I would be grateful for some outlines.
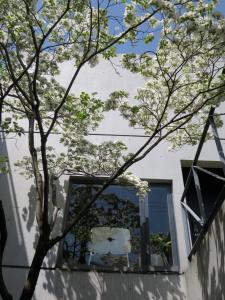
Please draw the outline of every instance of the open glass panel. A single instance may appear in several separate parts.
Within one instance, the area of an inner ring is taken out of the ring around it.
[[[206,220],[207,220],[213,211],[217,198],[224,185],[224,182],[219,180],[215,177],[201,171],[197,171],[199,181],[203,204]],[[197,216],[201,217],[201,213],[200,210],[197,196],[196,189],[193,178],[192,177],[191,183],[188,189],[186,196],[186,202],[187,204]],[[191,240],[193,245],[198,237],[200,233],[202,228],[200,224],[195,220],[191,214],[188,214],[188,219],[190,228]],[[205,170],[210,172],[216,175],[223,177],[223,172],[222,168],[204,168]],[[189,167],[182,167],[184,183],[186,183],[187,179],[190,169]]]

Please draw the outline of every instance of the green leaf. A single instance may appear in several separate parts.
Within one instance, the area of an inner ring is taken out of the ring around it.
[[[152,34],[148,34],[150,35],[145,36],[144,41],[145,44],[147,44],[154,40],[154,36]]]

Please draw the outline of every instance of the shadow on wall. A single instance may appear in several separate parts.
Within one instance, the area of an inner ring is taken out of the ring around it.
[[[47,270],[42,269],[40,275],[38,282],[34,299],[51,299],[98,300],[110,299],[115,300],[153,300],[157,299],[166,300],[186,300],[186,293],[184,280],[183,276],[175,275],[166,275],[106,273],[85,272],[71,271],[57,269],[52,271],[47,269],[55,266],[57,258],[57,246],[49,252],[48,256],[43,265]],[[5,210],[9,236],[6,250],[4,258],[4,264],[8,266],[4,268],[4,273],[7,280],[7,285],[14,296],[14,299],[18,299],[26,278],[27,268],[29,266],[28,257],[25,246],[27,247],[31,234],[33,242],[34,225],[35,227],[34,199],[35,189],[32,185],[28,193],[29,202],[20,207],[19,203],[25,203],[21,199],[17,199],[11,171],[9,174],[1,174],[0,179],[1,197]],[[65,186],[58,185],[57,190],[58,202],[61,207],[64,207],[64,200],[63,193]],[[0,137],[0,150],[2,154],[7,155],[6,141],[4,137]],[[62,214],[58,221],[56,231],[61,229]],[[26,231],[26,242],[23,235]],[[31,248],[35,248],[35,241],[33,245]]]
[[[122,273],[75,271],[57,268],[54,270],[42,270],[36,292],[36,298],[52,299],[63,300],[71,299],[76,300],[187,300],[186,295],[186,285],[183,275],[143,274],[133,273]],[[58,253],[58,247],[54,247],[49,253],[44,266],[55,266],[56,262],[61,261],[60,257],[57,257]],[[57,186],[57,190],[58,202],[62,208],[64,204],[65,206],[63,193],[67,188],[68,183],[66,180],[63,187]],[[59,228],[56,228],[56,231],[60,230],[62,225],[61,220],[58,223]]]
[[[30,232],[31,230],[34,226],[36,227],[34,240],[33,244],[33,248],[35,251],[38,238],[38,229],[37,224],[35,218],[35,198],[36,190],[34,185],[31,185],[29,193],[28,191],[28,196],[29,202],[28,207],[23,207],[23,211],[22,215],[23,219],[26,224],[27,231]],[[64,193],[66,189],[67,191],[68,181],[65,181],[63,187],[57,180],[56,184],[57,198],[57,205],[62,208],[61,209],[61,213],[59,213],[54,227],[54,231],[52,235],[55,236],[59,234],[61,232],[63,219],[63,213],[65,205],[65,202]],[[55,248],[50,249],[43,263],[43,267],[46,268],[55,267],[55,266],[57,262],[58,246],[53,247]],[[53,209],[50,204],[49,210]],[[51,216],[51,212],[50,210],[50,214]]]
[[[54,299],[95,300],[148,300],[186,300],[185,286],[183,276],[181,275],[164,275],[160,274],[156,275],[150,274],[137,274],[88,272],[70,271],[63,271],[58,269],[55,271],[47,271],[45,274],[45,281],[43,285],[46,295],[49,295],[49,299]]]
[[[225,206],[223,203],[223,207],[217,215],[215,219],[201,245],[196,255],[197,267],[198,279],[200,283],[202,291],[202,300],[225,300]]]
[[[20,268],[28,265],[27,258],[22,228],[20,216],[21,214],[21,209],[18,204],[12,176],[12,171],[9,164],[7,167],[9,171],[7,174],[0,174],[0,187],[1,193],[0,197],[3,202],[3,206],[5,211],[7,226],[8,238],[4,254],[3,263],[3,271],[7,286],[9,290],[13,295],[15,299],[18,299],[18,294],[21,290],[24,284],[26,276],[26,269]],[[11,136],[4,136],[2,133],[0,136],[0,153],[3,155],[8,156],[8,153],[6,143],[7,139],[11,139]]]
[[[8,238],[3,261],[3,271],[7,286],[15,299],[19,299],[19,296],[24,286],[31,261],[38,237],[38,232],[35,217],[35,186],[31,184],[29,190],[29,185],[25,184],[25,188],[20,194],[24,195],[24,199],[18,199],[18,192],[15,187],[23,189],[23,187],[19,184],[27,179],[20,177],[18,182],[14,170],[14,166],[9,159],[9,163],[7,167],[8,172],[3,174],[0,173],[0,187],[1,193],[0,198],[3,202],[7,224]],[[9,157],[8,152],[14,155],[13,160],[22,153],[17,151],[17,137],[13,135],[9,135],[5,136],[1,133],[0,138],[0,154]],[[49,253],[43,264],[44,268],[54,267],[56,263],[57,251],[57,247],[54,247]],[[68,187],[66,181],[63,186],[57,185],[57,192],[58,204],[60,207],[64,207],[65,203],[63,195],[64,190]],[[61,230],[62,224],[63,214],[60,214],[55,229],[55,234]],[[13,148],[8,148],[10,151],[7,150],[7,147],[15,147],[15,152]],[[34,295],[33,300],[38,299]]]

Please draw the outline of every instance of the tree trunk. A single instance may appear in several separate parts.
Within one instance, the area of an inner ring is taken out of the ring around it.
[[[48,243],[49,239],[47,238],[50,236],[40,236],[33,259],[27,278],[26,282],[19,300],[31,300],[33,296],[34,292],[37,282],[41,268],[43,261],[49,249]]]
[[[5,284],[2,272],[2,263],[3,255],[7,239],[7,230],[6,225],[5,214],[3,208],[1,200],[0,202],[0,295],[1,295],[3,300],[11,300],[13,299],[10,293],[9,293]]]

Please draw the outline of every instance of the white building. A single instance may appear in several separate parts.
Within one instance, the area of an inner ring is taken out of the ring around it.
[[[75,244],[74,235],[69,236],[65,241],[50,251],[43,265],[36,289],[34,299],[66,299],[101,300],[120,299],[139,300],[168,299],[190,300],[225,299],[225,223],[224,219],[225,205],[214,207],[216,197],[223,185],[210,177],[199,175],[206,215],[206,220],[211,216],[209,228],[201,233],[200,225],[192,217],[188,225],[186,210],[182,207],[181,200],[184,188],[184,179],[193,161],[197,147],[186,146],[178,151],[169,151],[167,142],[163,142],[143,160],[130,169],[139,177],[149,180],[151,189],[148,200],[141,204],[133,191],[116,186],[111,187],[110,194],[121,200],[120,204],[128,215],[122,214],[119,221],[114,219],[115,201],[111,200],[111,207],[104,206],[104,198],[90,213],[89,224],[82,225],[80,230],[89,234],[89,243],[84,241],[85,250],[81,247],[82,241],[77,232],[77,244]],[[3,268],[7,285],[15,300],[19,297],[33,256],[36,236],[36,225],[34,209],[34,188],[33,181],[24,179],[19,170],[13,164],[24,155],[28,154],[27,134],[19,137],[12,133],[1,136],[1,152],[8,155],[10,172],[0,176],[1,199],[3,202],[7,219],[8,239],[4,257]],[[137,76],[119,68],[118,76],[109,63],[102,62],[94,69],[85,66],[72,90],[76,93],[83,91],[96,92],[102,97],[107,97],[109,93],[117,89],[125,89],[132,93],[143,82]],[[130,129],[124,120],[114,113],[108,113],[107,118],[96,132],[90,134],[90,140],[97,141],[123,139],[132,153],[146,141],[142,129]],[[82,193],[78,189],[88,185],[90,191],[94,186],[92,182],[65,176],[60,180],[59,199],[63,211],[64,225],[73,206],[77,205],[74,201],[75,193]],[[204,146],[199,159],[201,166],[222,175],[222,167],[214,141],[210,139]],[[197,199],[195,195],[193,182],[187,198],[187,204],[198,214]],[[66,84],[71,72],[71,67],[68,63],[64,67],[60,81]],[[190,241],[198,239],[200,233],[203,237],[190,260],[188,258],[192,247]],[[93,220],[99,208],[106,211],[106,220]],[[60,150],[59,135],[53,134],[50,139],[52,144]],[[105,238],[104,245],[99,246],[99,240],[95,236],[100,233]],[[128,229],[122,227],[121,223],[129,220],[134,219]],[[107,231],[110,227],[120,228],[117,234]],[[92,243],[90,243],[90,228],[100,227],[95,233],[92,229]],[[99,253],[102,248],[106,249],[105,254]],[[122,201],[127,198],[131,199],[129,203]],[[73,261],[79,261],[80,265],[76,265]],[[148,222],[143,224],[147,217]],[[106,254],[110,251],[111,255]]]

